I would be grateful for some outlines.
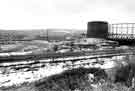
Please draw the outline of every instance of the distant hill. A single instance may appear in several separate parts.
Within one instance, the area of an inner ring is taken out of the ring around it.
[[[85,30],[69,29],[59,29],[51,28],[53,29],[49,28],[51,29],[39,29],[23,30],[0,30],[0,40],[32,40],[36,39],[34,40],[39,39],[40,41],[40,39],[42,40],[47,38],[47,37],[53,40],[54,39],[64,39],[65,36],[72,36],[70,35],[75,36],[80,36],[81,33],[85,32]]]

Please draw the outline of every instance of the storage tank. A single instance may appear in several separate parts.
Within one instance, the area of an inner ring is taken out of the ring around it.
[[[108,22],[104,21],[91,21],[93,22],[88,22],[87,29],[87,38],[106,38],[107,37],[108,29]]]

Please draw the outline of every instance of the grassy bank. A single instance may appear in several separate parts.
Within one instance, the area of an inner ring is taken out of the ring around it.
[[[45,78],[42,79],[33,83],[25,83],[19,86],[14,86],[6,88],[0,88],[1,89],[0,91],[134,91],[134,90],[130,88],[119,82],[120,83],[114,83],[108,80],[107,81],[107,76],[104,70],[96,68],[78,68],[76,69],[68,70],[60,74],[58,74]],[[94,79],[93,80],[91,76],[90,78],[90,74],[92,74],[94,75]]]

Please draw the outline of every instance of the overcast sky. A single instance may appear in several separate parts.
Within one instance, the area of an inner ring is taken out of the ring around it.
[[[34,28],[39,29],[44,28],[42,29],[51,28],[64,28],[73,29],[71,28],[80,29],[86,29],[87,27],[87,22],[89,21],[98,20],[102,20],[110,22],[108,23],[128,22],[134,22],[135,24],[135,0],[0,0],[0,29],[36,29]]]

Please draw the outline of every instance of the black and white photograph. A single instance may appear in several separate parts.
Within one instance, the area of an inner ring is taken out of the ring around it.
[[[0,0],[0,91],[135,91],[135,0]]]

